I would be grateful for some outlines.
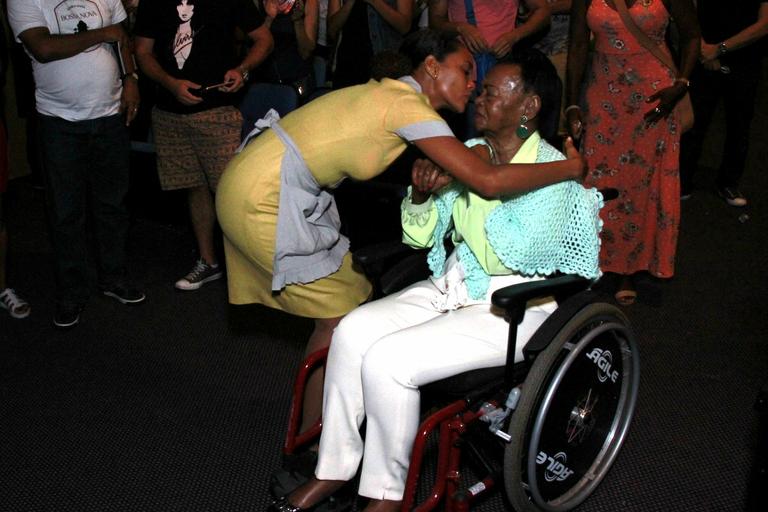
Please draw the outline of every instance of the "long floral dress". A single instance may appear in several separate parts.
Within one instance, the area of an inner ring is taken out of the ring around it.
[[[625,274],[647,271],[658,277],[669,277],[673,275],[679,220],[679,121],[675,112],[651,126],[642,117],[656,105],[645,100],[655,92],[673,84],[674,74],[642,46],[625,27],[617,12],[602,0],[592,0],[587,12],[587,24],[595,36],[595,51],[587,80],[585,113],[586,129],[583,142],[583,150],[589,166],[588,185],[619,190],[619,198],[607,202],[601,213],[604,222],[600,263],[603,271]],[[669,20],[669,13],[661,0],[636,0],[628,10],[637,25],[667,52],[664,36]]]

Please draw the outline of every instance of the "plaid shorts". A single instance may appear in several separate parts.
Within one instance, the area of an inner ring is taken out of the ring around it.
[[[220,177],[239,144],[242,125],[242,116],[235,107],[225,106],[191,114],[176,114],[154,108],[152,112],[153,131],[157,155],[157,164],[160,183],[163,190],[190,188],[207,185],[214,193]]]

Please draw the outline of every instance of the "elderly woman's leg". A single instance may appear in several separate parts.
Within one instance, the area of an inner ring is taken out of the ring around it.
[[[324,499],[340,487],[339,482],[344,482],[354,477],[362,455],[363,446],[359,428],[365,415],[360,374],[363,357],[370,346],[385,335],[413,324],[426,321],[438,315],[425,299],[434,293],[434,286],[426,280],[399,293],[357,308],[343,319],[333,335],[326,370],[323,416],[323,433],[321,437],[317,476],[290,494],[289,503],[304,508]]]
[[[434,289],[430,282],[422,282],[397,295],[362,306],[348,315],[339,325],[333,337],[326,372],[322,435],[316,477],[290,494],[287,501],[303,508],[314,505],[334,492],[342,483],[354,477],[363,454],[363,443],[359,428],[367,414],[368,418],[360,494],[372,499],[368,510],[384,511],[396,508],[402,499],[412,444],[419,421],[419,386],[472,369],[499,365],[505,362],[508,325],[504,319],[490,313],[490,304],[484,303],[445,313],[436,312],[428,299],[434,298]],[[519,328],[519,339],[527,340],[551,311],[536,307],[529,310]]]
[[[420,386],[473,369],[504,365],[506,358],[508,324],[502,317],[490,313],[490,304],[479,304],[446,313],[427,322],[394,333],[380,340],[366,352],[362,366],[362,376],[367,416],[366,439],[359,493],[372,499],[369,511],[386,511],[402,500],[412,447],[420,421]],[[548,316],[550,311],[534,307],[529,309],[518,331],[518,339],[525,343]]]

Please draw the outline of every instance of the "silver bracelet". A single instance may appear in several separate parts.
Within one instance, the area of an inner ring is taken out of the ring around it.
[[[568,115],[567,114],[570,110],[579,109],[577,110],[581,111],[581,109],[579,105],[573,104],[571,105],[570,105],[564,109],[564,115]]]

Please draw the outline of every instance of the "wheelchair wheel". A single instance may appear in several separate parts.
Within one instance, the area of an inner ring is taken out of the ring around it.
[[[562,327],[547,347],[535,360],[523,384],[521,400],[512,416],[509,431],[511,440],[504,453],[504,483],[508,498],[517,511],[567,511],[583,502],[593,491],[609,470],[624,440],[634,411],[639,383],[639,359],[635,342],[627,318],[614,306],[604,303],[592,303],[582,307],[573,317],[561,319]]]

